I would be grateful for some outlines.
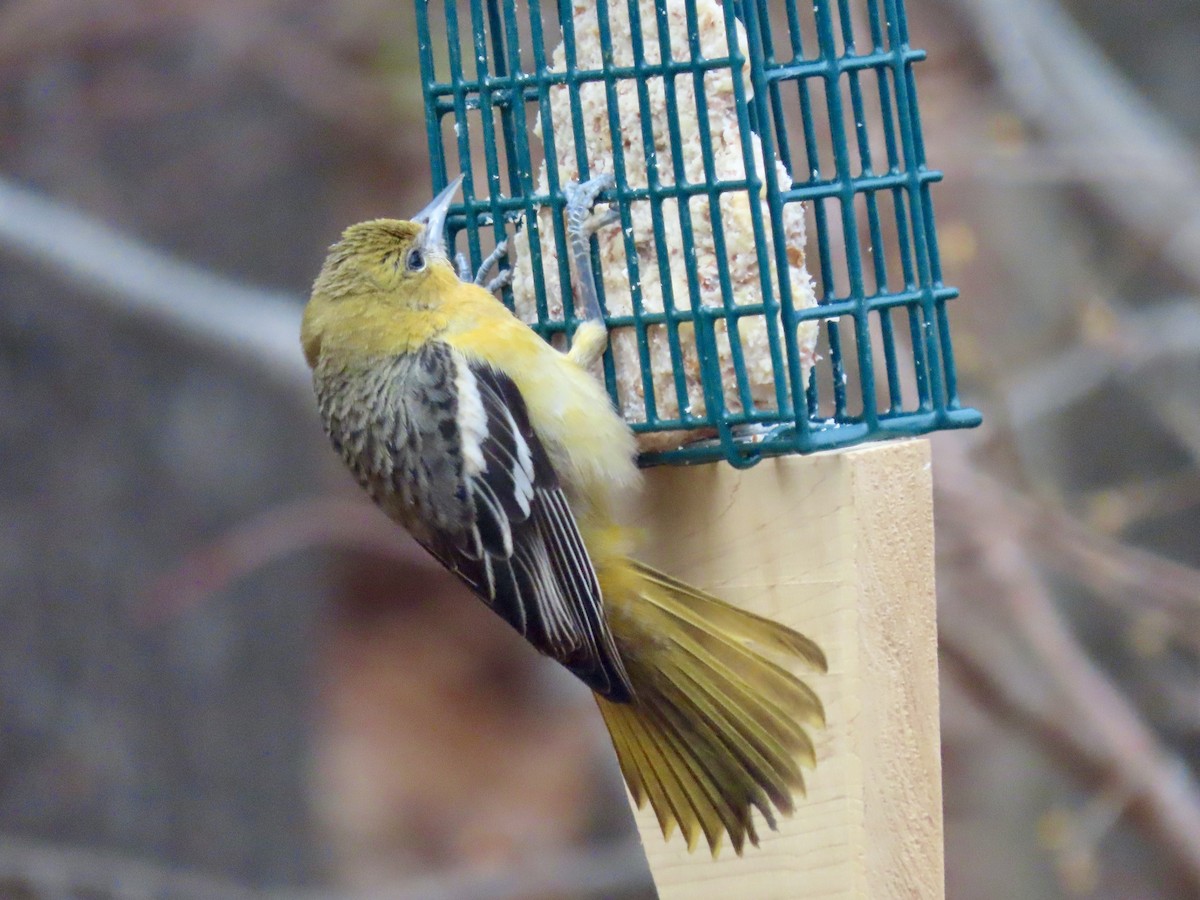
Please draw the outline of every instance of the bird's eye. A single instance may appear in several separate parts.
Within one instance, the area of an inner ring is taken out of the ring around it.
[[[426,265],[426,259],[424,253],[418,248],[413,248],[408,254],[406,261],[406,267],[409,272],[418,272],[424,269]]]

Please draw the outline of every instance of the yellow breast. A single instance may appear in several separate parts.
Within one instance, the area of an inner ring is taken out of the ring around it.
[[[639,485],[639,475],[634,460],[636,450],[632,433],[614,409],[606,390],[593,376],[543,340],[484,289],[464,284],[452,310],[443,307],[450,315],[450,325],[443,339],[470,358],[487,363],[508,375],[518,387],[528,407],[531,424],[546,449],[579,518],[609,517],[625,495]]]

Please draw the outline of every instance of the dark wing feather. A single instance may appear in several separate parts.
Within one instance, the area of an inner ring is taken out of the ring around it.
[[[432,400],[442,395],[409,383],[401,394],[411,407],[406,417],[415,438],[409,445],[427,469],[434,466],[428,455],[454,452],[464,460],[454,485],[424,481],[402,485],[423,526],[412,529],[421,543],[540,651],[558,660],[600,694],[619,703],[632,698],[629,682],[604,616],[600,586],[577,525],[546,452],[531,425],[523,397],[510,378],[486,365],[470,362],[443,344],[433,343],[423,350],[421,365],[412,367],[419,381],[430,377],[453,390],[453,411]],[[447,497],[454,497],[459,514],[446,516]]]

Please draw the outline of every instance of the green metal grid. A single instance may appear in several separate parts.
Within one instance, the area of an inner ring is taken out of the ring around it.
[[[562,85],[569,90],[578,169],[590,176],[578,90],[586,81],[605,84],[611,131],[620,133],[615,84],[626,78],[637,82],[649,188],[629,187],[620,140],[613,141],[616,188],[601,198],[616,201],[622,211],[634,315],[608,318],[609,327],[637,329],[646,397],[646,422],[633,425],[638,432],[692,430],[717,435],[671,451],[643,455],[643,464],[696,462],[722,458],[744,467],[765,456],[849,446],[863,441],[978,425],[980,414],[960,405],[945,304],[958,293],[942,283],[929,187],[942,176],[926,166],[912,71],[924,53],[910,47],[903,0],[837,0],[726,0],[723,8],[729,56],[702,59],[695,0],[654,0],[662,63],[646,62],[638,0],[595,0],[604,60],[612,62],[609,4],[626,3],[632,24],[634,65],[583,71],[576,67],[572,0],[415,0],[429,148],[435,188],[452,178],[451,159],[464,174],[463,202],[451,210],[447,239],[479,266],[489,239],[499,242],[527,222],[540,321],[535,327],[547,339],[577,327],[568,290],[564,322],[548,318],[536,210],[545,205],[560,213],[564,203],[555,165],[548,166],[548,194],[536,194],[534,180],[542,153],[530,147],[535,115],[550,123],[550,89]],[[735,190],[761,196],[764,186],[773,240],[768,240],[760,203],[750,202],[764,302],[735,306],[728,267],[718,269],[724,307],[702,307],[697,274],[688,266],[689,297],[671,297],[670,277],[663,277],[664,312],[642,309],[637,253],[630,230],[629,202],[650,200],[661,272],[666,272],[663,199],[676,197],[685,254],[693,250],[689,196],[709,198],[716,252],[724,258],[719,196]],[[674,184],[660,184],[650,122],[647,78],[663,78],[669,108],[676,103],[675,79],[693,78],[706,178],[699,184],[685,180],[677,116],[670,117]],[[674,380],[679,417],[660,417],[649,371],[646,329],[660,325],[667,330],[673,360],[679,360],[679,324],[694,323],[706,412],[688,413],[686,385],[677,367]],[[703,90],[706,71],[733,72],[746,179],[717,181]],[[808,267],[818,282],[818,306],[795,309],[789,281],[772,273],[788,271],[782,209],[800,201],[809,205]],[[753,404],[740,354],[738,323],[744,316],[764,316],[775,377],[773,404]],[[727,410],[717,360],[716,321],[727,323],[742,410]],[[820,320],[822,359],[803,377],[796,333],[800,321]],[[670,47],[666,15],[674,3],[684,3],[690,46]],[[551,216],[561,284],[569,284],[567,238],[561,213]],[[792,189],[782,192],[774,178],[758,179],[755,154],[768,174],[780,159],[795,180]],[[551,72],[547,49],[563,41],[568,71]],[[544,157],[556,160],[553,129],[543,129]],[[612,356],[604,363],[608,387],[616,400]],[[747,67],[754,96],[746,97],[741,74]],[[746,46],[741,46],[734,18],[743,24]]]

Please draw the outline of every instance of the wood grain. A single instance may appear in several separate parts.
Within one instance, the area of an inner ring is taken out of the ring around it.
[[[795,627],[820,642],[830,661],[830,673],[810,679],[825,705],[829,727],[816,736],[818,767],[808,775],[808,794],[792,817],[739,858],[727,849],[716,862],[704,850],[689,855],[680,837],[665,843],[650,809],[637,812],[638,825],[661,898],[795,900],[809,898],[943,898],[944,888],[930,457],[928,441],[912,440],[768,461],[744,472],[725,465],[658,468],[647,472],[647,488],[637,518],[647,535],[641,557],[726,599]]]

